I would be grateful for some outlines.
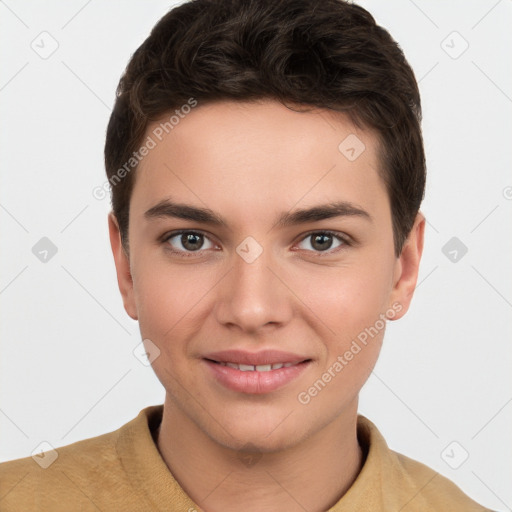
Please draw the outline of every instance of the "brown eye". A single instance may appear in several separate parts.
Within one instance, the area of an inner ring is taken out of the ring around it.
[[[333,241],[332,235],[321,233],[319,234],[312,235],[311,244],[314,249],[322,251],[330,249],[332,245]]]
[[[193,233],[189,234],[184,234],[180,235],[180,242],[185,249],[193,251],[200,249],[204,241],[204,237],[201,235]]]
[[[334,249],[334,250],[341,246],[348,244],[341,236],[330,232],[320,231],[322,232],[316,232],[310,233],[300,242],[303,243],[309,240],[311,241],[305,246],[300,247],[303,249],[310,250],[314,252],[325,252]]]
[[[179,253],[196,252],[207,249],[212,248],[213,244],[206,236],[201,233],[192,231],[183,231],[169,235],[164,241],[171,246],[171,251]],[[205,248],[205,242],[207,246]]]

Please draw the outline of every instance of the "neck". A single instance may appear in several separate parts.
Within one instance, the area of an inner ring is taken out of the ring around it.
[[[204,510],[209,512],[252,511],[302,511],[320,512],[329,509],[344,495],[356,478],[364,462],[364,456],[357,440],[357,402],[350,409],[299,445],[285,451],[261,454],[241,454],[216,442],[180,411],[170,400],[166,399],[162,421],[156,436],[157,447],[174,477],[192,500]]]

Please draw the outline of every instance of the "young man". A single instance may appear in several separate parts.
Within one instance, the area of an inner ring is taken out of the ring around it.
[[[445,478],[425,466],[390,450],[375,426],[357,413],[359,391],[373,370],[382,344],[386,322],[404,316],[413,297],[423,245],[424,219],[419,210],[425,183],[425,166],[420,124],[420,99],[414,76],[399,47],[363,8],[339,0],[198,0],[180,5],[163,17],[133,56],[120,83],[107,134],[104,159],[113,197],[109,227],[119,286],[127,313],[138,322],[150,362],[167,392],[164,405],[145,408],[138,417],[114,432],[58,449],[57,461],[37,465],[31,457],[0,465],[0,503],[3,511],[33,510],[314,511],[485,511]]]

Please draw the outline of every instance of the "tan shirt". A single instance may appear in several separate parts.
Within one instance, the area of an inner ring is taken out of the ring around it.
[[[48,512],[93,511],[166,511],[193,512],[202,510],[186,494],[170,472],[161,456],[153,439],[153,434],[162,420],[163,405],[144,408],[137,417],[116,431],[56,449],[58,457],[44,470],[56,453],[48,452],[36,462],[32,456],[0,464],[0,508],[1,512],[42,511]],[[428,467],[390,450],[375,425],[363,416],[358,416],[358,438],[367,455],[363,468],[352,486],[329,512],[356,511],[378,512],[382,511],[403,512],[479,512],[487,510],[470,499],[453,483]]]

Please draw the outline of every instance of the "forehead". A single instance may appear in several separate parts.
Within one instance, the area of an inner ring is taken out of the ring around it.
[[[256,102],[219,102],[199,105],[179,117],[169,114],[148,126],[145,138],[151,138],[154,146],[142,160],[136,172],[131,208],[138,210],[147,209],[163,198],[170,195],[197,205],[202,203],[212,209],[232,207],[233,213],[250,218],[257,211],[259,215],[277,205],[280,211],[301,201],[302,205],[338,199],[361,203],[368,207],[380,199],[387,202],[387,195],[378,171],[378,140],[373,132],[356,128],[348,119],[340,114],[318,109],[297,112],[275,101],[265,100]]]

